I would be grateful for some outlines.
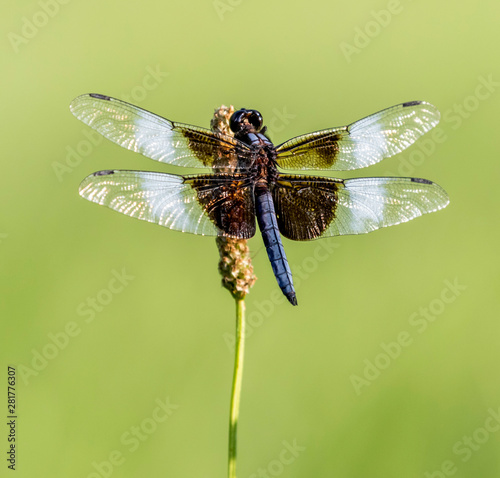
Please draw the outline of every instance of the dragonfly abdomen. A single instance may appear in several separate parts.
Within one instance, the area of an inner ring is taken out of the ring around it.
[[[292,305],[297,305],[296,293],[294,289],[291,271],[286,256],[279,232],[273,200],[271,194],[266,185],[261,185],[257,184],[255,188],[255,199],[257,220],[273,271],[279,286],[284,294]]]

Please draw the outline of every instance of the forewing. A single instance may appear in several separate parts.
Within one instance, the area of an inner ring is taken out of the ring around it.
[[[366,167],[401,152],[412,144],[421,136],[438,124],[440,115],[438,110],[431,104],[419,101],[412,101],[388,108],[358,121],[350,125],[311,133],[291,139],[277,147],[278,159],[278,165],[285,169],[351,170]]]
[[[129,216],[157,224],[172,229],[195,234],[214,236],[224,236],[238,238],[249,238],[255,234],[254,208],[251,187],[241,184],[241,180],[236,186],[234,176],[220,175],[180,176],[171,174],[137,171],[98,171],[89,176],[81,183],[79,192],[82,197],[91,201],[108,207]],[[230,221],[236,217],[242,221],[236,224]]]
[[[85,94],[74,99],[69,108],[77,118],[97,131],[105,137],[125,148],[142,154],[152,159],[165,163],[180,166],[198,168],[202,167],[217,169],[221,168],[244,169],[248,163],[249,149],[245,144],[231,137],[202,128],[173,122],[140,108],[117,99],[97,94]]]
[[[444,208],[450,202],[447,193],[438,185],[428,180],[415,178],[363,178],[344,180],[315,177],[281,175],[273,190],[273,195],[280,231],[285,237],[296,240],[307,240],[331,236],[368,233],[377,229],[405,222],[422,215]]]

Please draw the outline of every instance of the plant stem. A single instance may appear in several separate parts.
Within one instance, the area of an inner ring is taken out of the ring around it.
[[[242,380],[244,356],[245,316],[245,306],[244,299],[235,299],[236,307],[236,332],[235,355],[235,360],[230,410],[229,436],[228,459],[228,474],[229,478],[236,478],[237,433]]]

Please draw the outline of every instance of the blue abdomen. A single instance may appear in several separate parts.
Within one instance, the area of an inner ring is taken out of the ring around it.
[[[257,185],[255,191],[255,197],[256,213],[259,226],[273,271],[279,285],[282,291],[287,298],[293,305],[297,305],[296,294],[293,285],[292,275],[281,240],[278,227],[272,196],[266,186]]]

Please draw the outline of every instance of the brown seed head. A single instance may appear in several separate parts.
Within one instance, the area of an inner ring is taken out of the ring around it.
[[[249,248],[246,240],[223,237],[217,237],[216,242],[220,256],[219,267],[219,271],[222,277],[222,284],[231,294],[236,299],[243,299],[257,279],[253,272],[253,267],[251,261]],[[231,116],[234,112],[234,106],[227,107],[223,105],[215,111],[211,123],[211,127],[213,131],[232,136],[234,136],[229,127],[229,121]]]

